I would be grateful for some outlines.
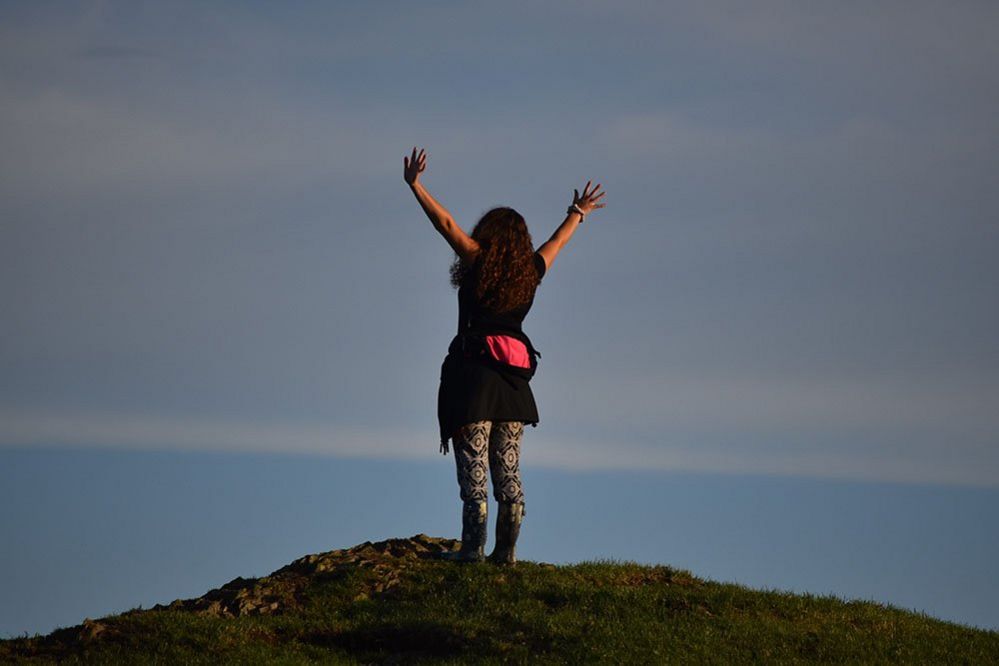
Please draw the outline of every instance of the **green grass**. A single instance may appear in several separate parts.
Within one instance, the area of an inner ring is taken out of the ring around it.
[[[999,663],[999,632],[978,630],[876,603],[754,589],[700,579],[685,570],[604,560],[559,567],[523,561],[511,569],[485,564],[458,565],[433,559],[402,559],[386,553],[309,574],[300,590],[297,607],[275,615],[248,615],[228,618],[170,609],[133,610],[99,620],[105,630],[92,640],[80,639],[80,626],[43,636],[0,641],[0,660],[76,663],[326,663],[417,662],[663,663],[824,662],[879,663]],[[399,582],[384,586],[387,574]]]

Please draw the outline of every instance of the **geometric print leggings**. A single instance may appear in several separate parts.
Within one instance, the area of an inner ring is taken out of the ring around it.
[[[524,429],[523,422],[503,422],[479,421],[464,425],[454,439],[454,448],[458,481],[462,502],[483,501],[488,500],[487,475],[487,466],[492,479],[495,499],[499,502],[524,503],[519,469],[520,445]]]

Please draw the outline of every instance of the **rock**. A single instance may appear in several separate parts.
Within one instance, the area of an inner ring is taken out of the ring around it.
[[[460,540],[431,537],[422,533],[409,538],[399,538],[376,542],[366,541],[350,548],[306,555],[262,578],[248,578],[238,577],[198,598],[174,601],[167,606],[157,605],[154,610],[181,610],[222,617],[233,617],[258,614],[278,614],[299,608],[306,587],[310,585],[317,574],[329,575],[345,569],[364,568],[370,570],[373,578],[368,589],[359,592],[354,600],[368,599],[372,596],[396,592],[403,573],[418,559],[436,559],[440,553],[460,548]]]
[[[99,636],[107,631],[108,627],[103,623],[86,617],[80,627],[77,637],[79,641],[86,644],[97,640]]]

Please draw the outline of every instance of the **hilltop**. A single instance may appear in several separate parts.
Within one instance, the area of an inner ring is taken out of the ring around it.
[[[978,630],[872,602],[759,590],[701,579],[681,569],[604,560],[563,566],[523,561],[513,567],[443,562],[436,557],[441,551],[458,549],[459,541],[419,535],[406,539],[391,539],[303,557],[262,578],[237,578],[197,598],[131,610],[37,636],[0,641],[0,661],[52,662],[263,663],[452,662],[594,662],[622,663],[786,661],[807,662],[999,663],[999,632]]]

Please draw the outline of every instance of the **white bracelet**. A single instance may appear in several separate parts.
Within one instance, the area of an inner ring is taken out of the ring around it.
[[[580,209],[576,203],[574,203],[567,208],[567,214],[575,213],[579,214],[580,218],[580,223],[582,223],[585,217],[585,215],[581,209]]]

